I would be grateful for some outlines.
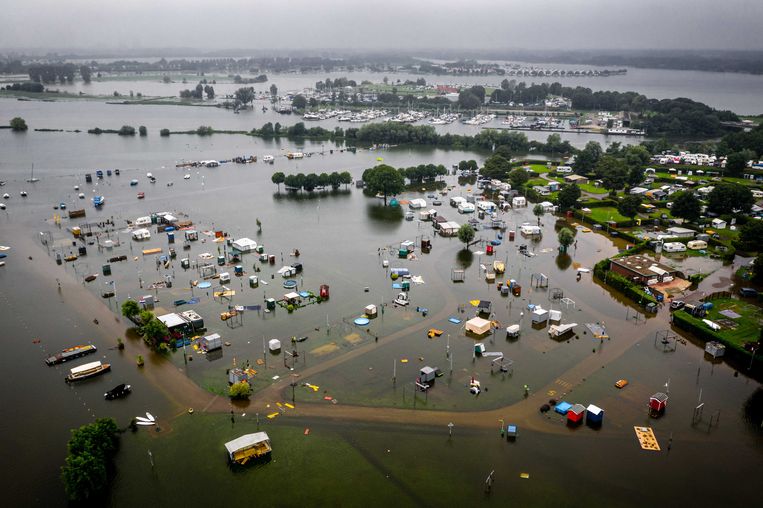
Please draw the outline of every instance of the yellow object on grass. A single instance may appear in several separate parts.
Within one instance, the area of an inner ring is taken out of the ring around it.
[[[275,412],[267,415],[268,420],[269,419],[272,419],[276,417],[280,414],[279,412]]]

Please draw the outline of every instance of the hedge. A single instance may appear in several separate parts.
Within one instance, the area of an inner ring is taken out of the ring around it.
[[[725,345],[730,352],[737,358],[749,360],[751,353],[747,351],[740,345],[728,340],[711,329],[700,319],[694,317],[682,310],[672,312],[672,322],[676,327],[689,332],[701,340],[708,341],[717,341]],[[763,355],[755,357],[755,369],[759,368],[763,362]]]
[[[622,275],[613,272],[609,269],[610,263],[610,259],[604,259],[595,265],[594,270],[594,275],[608,286],[616,289],[632,300],[644,306],[649,303],[658,303],[655,297],[645,294],[639,285],[635,284]],[[627,252],[628,255],[633,254],[632,249]]]

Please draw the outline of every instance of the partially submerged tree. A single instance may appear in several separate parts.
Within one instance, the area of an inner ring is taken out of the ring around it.
[[[387,197],[401,193],[405,187],[405,180],[401,173],[393,167],[383,164],[369,169],[364,172],[363,178],[369,191],[374,194],[382,194],[385,207],[387,204]]]
[[[545,208],[540,204],[536,204],[533,208],[533,213],[537,218],[537,223],[540,227],[541,219],[545,213]]]
[[[474,240],[476,233],[474,229],[471,225],[467,223],[460,226],[457,234],[460,241],[465,244],[465,249],[468,249],[470,243]]]
[[[574,241],[574,232],[568,228],[565,227],[560,230],[558,234],[558,238],[560,245],[560,252],[566,253],[568,248]]]
[[[278,191],[280,194],[280,185],[285,182],[285,174],[282,172],[275,172],[271,177],[271,181],[278,186]]]
[[[232,399],[248,399],[251,393],[251,388],[249,384],[246,380],[243,380],[232,384],[229,388],[229,397]]]
[[[128,299],[122,303],[121,308],[122,315],[128,319],[140,313],[140,309],[139,305],[136,301]]]

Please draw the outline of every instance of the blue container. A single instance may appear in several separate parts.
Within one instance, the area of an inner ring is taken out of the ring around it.
[[[241,265],[236,265],[234,268],[234,273],[237,275],[242,275],[243,273],[243,266]]]
[[[173,226],[168,226],[165,228],[165,232],[170,232],[175,231],[175,227]]]
[[[703,304],[703,308],[706,310],[710,310],[709,309],[713,308],[713,304],[710,302],[706,302]]]
[[[167,235],[168,241],[168,243],[174,243],[175,238],[173,232],[169,232]]]

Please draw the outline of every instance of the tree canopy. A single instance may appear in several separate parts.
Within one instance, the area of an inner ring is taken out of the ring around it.
[[[387,206],[387,197],[401,193],[405,187],[405,180],[402,174],[394,168],[384,164],[368,169],[363,173],[363,179],[369,192],[376,194],[382,194],[384,198],[384,205]]]
[[[619,213],[624,216],[632,219],[638,214],[641,203],[641,199],[638,195],[629,194],[619,201],[617,207]]]
[[[581,190],[575,183],[568,185],[563,185],[560,190],[557,196],[557,202],[561,210],[567,210],[574,207],[581,195]]]
[[[108,484],[108,469],[118,446],[118,429],[115,421],[110,418],[102,418],[73,431],[67,447],[68,453],[61,471],[63,484],[69,500],[82,502],[91,501],[102,493]]]
[[[10,122],[10,126],[13,131],[25,131],[29,129],[24,119],[20,117],[13,117]]]
[[[568,247],[574,242],[575,233],[568,228],[564,227],[559,231],[558,236],[558,240],[560,244],[560,252],[567,252]]]
[[[715,185],[712,191],[707,195],[707,202],[708,210],[721,215],[726,214],[740,213],[748,213],[754,203],[754,199],[749,188],[740,184],[723,182]]]
[[[701,202],[694,196],[693,192],[684,191],[673,194],[673,200],[671,210],[671,214],[672,216],[684,219],[690,222],[695,222],[701,215]]]
[[[468,248],[469,244],[473,241],[476,234],[475,230],[471,225],[467,223],[460,226],[457,235],[460,241],[465,244],[465,248],[469,249]]]

